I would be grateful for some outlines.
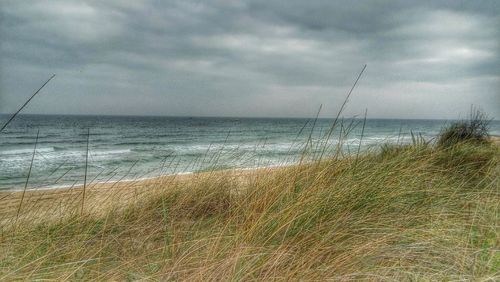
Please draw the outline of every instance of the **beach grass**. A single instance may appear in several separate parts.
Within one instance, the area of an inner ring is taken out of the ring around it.
[[[85,205],[82,210],[82,188],[28,192],[18,215],[19,193],[5,193],[1,195],[0,280],[224,280],[470,280],[500,280],[500,212],[499,167],[500,147],[491,142],[472,142],[467,138],[442,146],[414,138],[413,144],[385,146],[381,149],[341,158],[327,157],[285,167],[238,171],[233,170],[211,171],[191,175],[162,177],[143,181],[108,183],[87,187]]]

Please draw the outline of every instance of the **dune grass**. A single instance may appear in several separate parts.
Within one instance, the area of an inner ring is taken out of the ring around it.
[[[257,170],[238,177],[229,172],[210,172],[192,176],[188,180],[159,181],[146,193],[138,193],[132,189],[120,190],[105,200],[112,203],[127,193],[135,195],[126,204],[106,205],[88,198],[85,203],[87,210],[98,209],[100,213],[80,212],[80,205],[74,204],[58,217],[47,217],[32,208],[16,221],[3,221],[0,242],[0,279],[59,280],[338,280],[500,280],[499,146],[487,143],[473,144],[466,142],[448,146],[433,146],[424,142],[417,142],[412,145],[400,146],[340,159],[325,159],[285,168]],[[43,209],[57,209],[55,204]]]
[[[443,129],[437,141],[438,146],[446,147],[447,146],[452,146],[458,143],[466,142],[473,143],[487,143],[489,139],[489,125],[490,121],[485,113],[478,109],[472,108],[470,114],[469,119],[456,122],[453,123],[449,126]]]

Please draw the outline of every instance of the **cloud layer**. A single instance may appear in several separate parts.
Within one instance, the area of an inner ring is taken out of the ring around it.
[[[367,71],[349,104],[347,115],[360,114],[367,108],[371,117],[392,118],[457,118],[466,113],[472,104],[482,107],[494,118],[500,119],[500,5],[498,1],[400,1],[389,4],[385,1],[185,1],[56,1],[4,1],[0,8],[0,112],[11,112],[54,72],[57,76],[26,111],[37,113],[169,115],[198,116],[312,116],[320,104],[324,105],[324,116],[331,116],[335,112],[363,64],[368,64]]]

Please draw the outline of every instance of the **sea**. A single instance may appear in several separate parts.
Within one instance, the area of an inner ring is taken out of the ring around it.
[[[79,184],[144,179],[163,175],[182,174],[223,169],[249,169],[261,167],[281,166],[332,155],[352,155],[379,148],[383,144],[402,144],[411,142],[413,135],[432,142],[443,128],[454,121],[450,120],[359,119],[343,119],[335,121],[330,119],[282,118],[177,117],[101,116],[51,115],[18,115],[0,135],[0,190],[46,189],[50,188],[71,187]],[[491,121],[489,133],[500,136],[500,121]],[[0,115],[0,125],[8,120],[9,115]]]

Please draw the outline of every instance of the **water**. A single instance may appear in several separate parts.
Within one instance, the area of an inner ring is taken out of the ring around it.
[[[0,190],[22,189],[25,184],[32,157],[36,134],[40,132],[28,189],[69,186],[83,183],[84,178],[87,137],[87,129],[90,128],[88,172],[88,181],[93,183],[113,180],[146,178],[167,174],[195,172],[213,169],[236,168],[249,168],[290,164],[299,159],[309,136],[312,140],[311,152],[319,152],[316,146],[331,126],[332,120],[319,119],[313,129],[313,121],[306,119],[218,118],[71,116],[19,115],[0,135]],[[429,139],[434,138],[449,121],[437,120],[372,120],[367,121],[361,145],[362,150],[385,143],[408,142],[410,131]],[[362,120],[346,120],[343,125],[356,125],[345,140],[342,150],[346,153],[356,152],[360,143]],[[500,134],[500,121],[491,123],[491,134]],[[339,138],[338,130],[331,135],[330,147],[334,148]],[[0,124],[7,120],[8,116],[0,116]]]

